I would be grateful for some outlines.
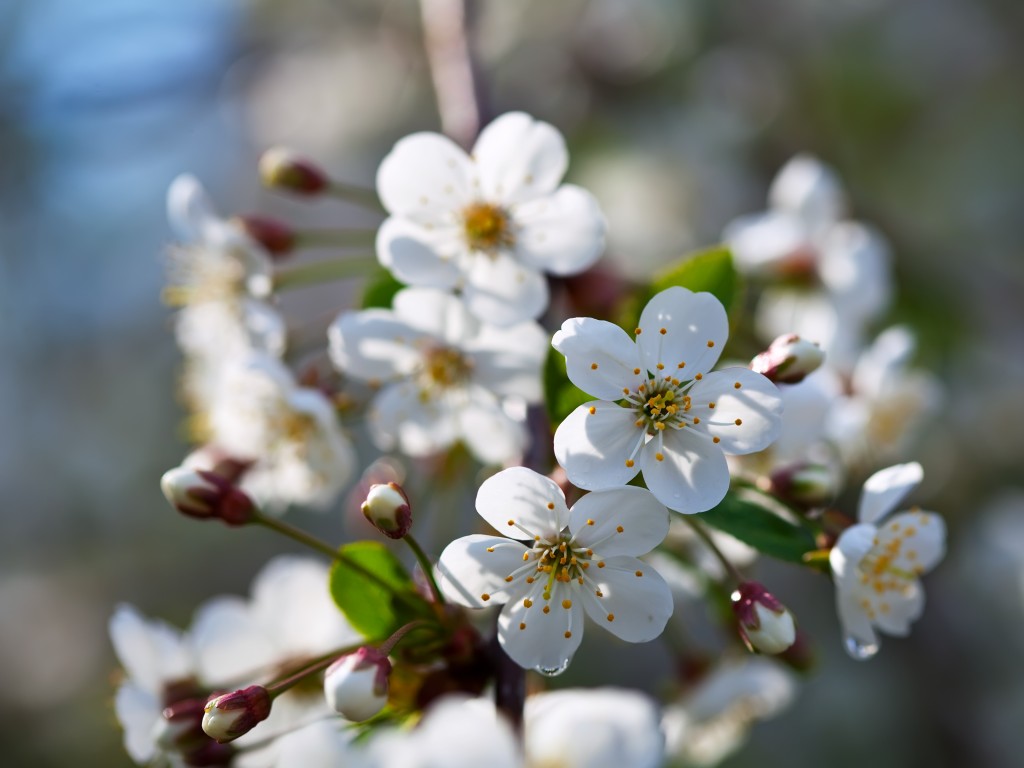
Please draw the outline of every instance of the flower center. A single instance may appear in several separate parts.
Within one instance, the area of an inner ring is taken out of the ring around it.
[[[472,361],[457,350],[452,348],[440,346],[427,350],[424,356],[424,366],[421,374],[423,389],[428,391],[439,388],[446,389],[465,382],[469,377],[472,371]]]
[[[568,583],[575,579],[581,586],[584,582],[584,573],[590,566],[594,554],[592,548],[574,547],[570,537],[564,534],[554,541],[536,541],[533,550],[530,554],[536,557],[536,572],[546,579],[546,585],[543,596],[545,600],[550,600],[551,589],[555,582]]]
[[[467,243],[471,249],[492,254],[502,248],[512,246],[516,240],[510,224],[510,217],[506,210],[498,206],[486,203],[478,202],[470,205],[462,211],[463,224]]]
[[[691,397],[686,393],[693,382],[688,381],[684,383],[677,379],[667,377],[663,379],[653,379],[639,385],[635,393],[630,393],[625,398],[637,415],[637,426],[645,427],[648,434],[654,435],[668,427],[675,429],[683,428],[689,423],[700,423],[688,416],[692,406]]]

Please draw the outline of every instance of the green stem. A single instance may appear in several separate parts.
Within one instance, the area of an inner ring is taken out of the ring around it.
[[[385,655],[390,655],[395,647],[406,635],[415,630],[428,626],[429,622],[422,620],[415,620],[404,625],[398,629],[388,638],[380,644],[377,648],[379,652]]]
[[[319,657],[314,661],[281,679],[268,684],[265,687],[271,698],[275,698],[306,678],[330,666],[337,658],[354,652],[367,645],[372,645],[374,641],[367,641],[334,650]]]
[[[296,243],[297,247],[352,246],[372,246],[377,230],[309,230],[296,233]]]
[[[442,606],[447,603],[436,581],[433,571],[433,566],[422,548],[410,533],[402,538],[409,546],[412,550],[424,573],[428,581],[436,602]]]
[[[384,208],[378,196],[374,190],[369,189],[332,180],[326,192],[335,198],[356,204],[369,209],[386,213]]]
[[[336,548],[302,530],[274,518],[257,513],[254,522],[262,525],[328,556],[336,560],[382,588],[404,602],[410,607],[418,611],[424,606],[419,599],[399,590]]]
[[[703,525],[690,515],[682,515],[682,519],[693,529],[698,536],[709,548],[721,563],[726,571],[738,584],[747,581],[738,570],[725,556],[714,542],[712,538]]]
[[[321,261],[280,270],[274,276],[274,290],[282,290],[314,284],[369,275],[378,268],[378,262],[372,254],[367,253],[343,259]]]

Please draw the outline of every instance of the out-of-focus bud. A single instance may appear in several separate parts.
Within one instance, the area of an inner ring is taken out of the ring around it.
[[[161,489],[170,504],[185,515],[200,519],[219,519],[229,526],[240,526],[251,522],[255,516],[256,508],[250,497],[230,482],[212,471],[194,469],[186,466],[180,466],[165,472],[161,479]]]
[[[816,661],[813,644],[806,633],[798,629],[794,643],[776,658],[796,671],[801,672],[807,672],[814,668]]]
[[[803,339],[795,334],[786,334],[775,339],[769,346],[767,350],[757,355],[750,363],[750,368],[776,383],[787,384],[796,384],[822,365],[825,357],[824,351],[814,342]]]
[[[284,189],[303,195],[317,195],[329,186],[329,178],[324,171],[307,159],[284,147],[273,147],[264,152],[259,161],[258,167],[261,178],[266,186],[277,189]]]
[[[257,684],[234,692],[217,696],[206,703],[202,723],[204,732],[219,743],[229,742],[245,734],[269,716],[271,708],[271,699],[267,689]]]
[[[250,215],[241,215],[232,219],[249,237],[261,245],[273,256],[284,256],[293,252],[297,242],[297,234],[291,226],[281,221],[267,217]]]
[[[163,710],[162,717],[153,733],[155,743],[166,751],[184,751],[201,746],[209,741],[202,728],[202,722],[207,701],[198,697],[177,702]]]
[[[755,582],[744,582],[731,595],[733,609],[739,621],[739,629],[741,636],[750,650],[768,654],[779,654],[788,649],[796,641],[796,630],[793,617],[783,604],[779,601],[760,584]]]
[[[804,463],[778,470],[770,476],[770,491],[781,499],[802,507],[817,507],[828,503],[837,493],[837,475],[827,467],[819,464],[808,464]]]
[[[185,752],[180,755],[184,765],[196,768],[205,768],[213,766],[229,766],[237,755],[237,751],[231,744],[222,744],[207,738],[205,743],[201,746]]]
[[[380,712],[387,703],[391,665],[386,655],[374,648],[366,646],[353,653],[340,658],[329,667],[325,673],[324,690],[327,702],[333,709],[347,719],[356,722],[367,720]]]
[[[411,509],[408,498],[402,487],[392,481],[386,484],[376,484],[370,487],[366,499],[361,506],[362,511],[367,520],[380,532],[393,539],[401,539],[408,533],[412,525]]]

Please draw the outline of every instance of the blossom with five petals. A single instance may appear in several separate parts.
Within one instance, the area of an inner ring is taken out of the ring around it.
[[[566,668],[582,639],[584,614],[623,640],[644,643],[660,635],[673,609],[670,587],[650,565],[638,559],[663,541],[669,526],[667,510],[645,489],[626,487],[587,494],[569,510],[560,487],[550,479],[523,467],[510,467],[482,483],[476,499],[477,511],[486,522],[509,537],[470,535],[450,543],[438,561],[442,589],[451,600],[475,608],[505,603],[498,621],[498,639],[506,653],[521,666],[553,674]]]
[[[599,490],[626,484],[639,472],[656,498],[671,509],[685,513],[706,511],[720,502],[729,488],[729,472],[724,453],[745,454],[765,449],[779,433],[782,407],[778,389],[765,377],[744,367],[711,372],[728,337],[728,321],[724,308],[714,296],[674,286],[654,296],[643,310],[633,341],[618,325],[590,318],[569,318],[553,338],[553,347],[565,355],[568,377],[577,387],[601,399],[580,405],[559,425],[554,438],[555,455],[571,482],[584,489]]]
[[[459,291],[471,312],[486,322],[505,326],[538,317],[548,305],[548,290],[542,272],[568,276],[587,269],[599,256],[604,244],[604,220],[594,196],[577,186],[559,185],[569,162],[564,140],[555,128],[519,111],[498,117],[481,132],[470,156],[447,137],[425,131],[403,138],[383,160],[377,175],[377,191],[390,216],[377,233],[377,252],[380,262],[402,281],[411,285]]]

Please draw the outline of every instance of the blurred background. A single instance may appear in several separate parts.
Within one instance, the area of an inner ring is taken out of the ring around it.
[[[821,662],[788,712],[755,727],[749,744],[724,766],[1019,766],[1024,704],[1024,399],[1024,7],[1016,0],[588,0],[489,2],[474,4],[475,43],[489,112],[522,109],[561,128],[572,149],[570,178],[595,192],[609,220],[609,258],[636,277],[690,249],[716,242],[729,219],[762,208],[774,172],[795,152],[810,151],[835,168],[848,187],[854,214],[883,230],[893,245],[899,297],[888,321],[909,321],[920,334],[919,363],[942,377],[948,400],[915,451],[927,474],[920,502],[946,516],[950,529],[950,556],[926,582],[930,606],[909,640],[889,640],[875,661],[860,665],[844,656],[828,581],[794,577],[784,565],[763,571],[817,642]],[[268,554],[291,548],[260,533],[191,525],[169,511],[157,481],[186,451],[176,387],[178,355],[160,294],[168,232],[164,210],[165,188],[183,170],[197,174],[224,212],[258,210],[307,224],[359,224],[358,212],[333,203],[299,205],[261,192],[254,162],[263,148],[281,142],[318,158],[340,178],[370,186],[378,162],[400,135],[439,127],[416,2],[407,0],[8,0],[0,4],[0,424],[0,732],[5,766],[128,766],[111,705],[116,666],[105,629],[114,604],[123,600],[184,627],[198,602],[221,592],[243,593]],[[345,285],[301,292],[309,317],[328,317],[346,305]],[[299,516],[296,521],[336,533],[341,521]]]

